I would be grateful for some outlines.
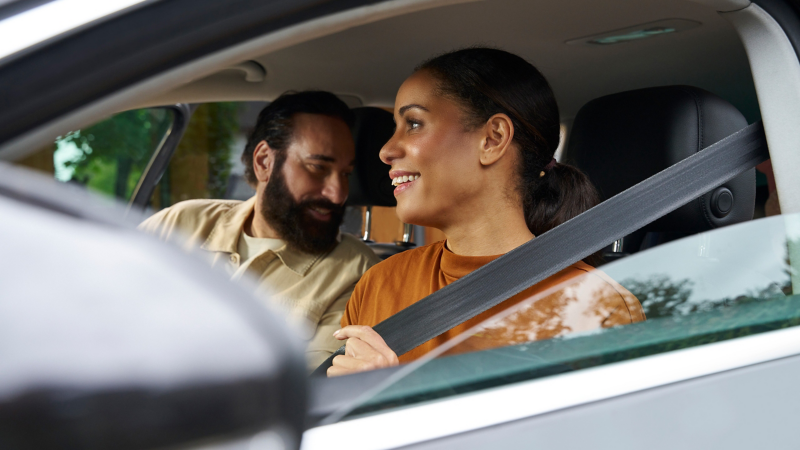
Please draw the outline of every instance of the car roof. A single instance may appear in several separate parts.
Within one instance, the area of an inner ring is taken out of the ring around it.
[[[285,91],[295,89],[322,89],[336,92],[353,105],[392,106],[398,87],[420,62],[436,54],[467,46],[482,45],[501,48],[520,55],[535,64],[549,80],[556,94],[563,118],[569,121],[587,101],[607,94],[650,86],[685,84],[703,88],[723,97],[743,111],[750,121],[758,119],[756,96],[746,55],[739,39],[730,23],[709,7],[684,0],[567,0],[559,1],[498,0],[461,2],[398,15],[347,29],[250,58],[266,70],[265,80],[249,83],[240,71],[226,69],[149,100],[149,104],[233,100],[269,100]],[[662,36],[610,45],[587,44],[588,38],[619,30],[623,33],[637,27],[652,28],[676,23],[676,19],[688,28]]]
[[[564,121],[569,122],[583,104],[601,95],[650,86],[686,84],[704,88],[735,104],[751,122],[761,118],[746,55],[735,30],[716,10],[732,10],[750,4],[745,0],[703,0],[703,4],[685,0],[575,0],[530,2],[522,0],[432,0],[356,1],[351,4],[334,3],[314,6],[291,5],[296,11],[281,13],[277,5],[243,1],[226,5],[225,14],[242,16],[246,5],[249,16],[263,15],[271,20],[259,25],[261,32],[242,28],[246,23],[218,20],[220,4],[209,0],[195,8],[209,24],[214,20],[216,39],[195,18],[167,16],[183,6],[182,0],[142,2],[142,6],[120,13],[130,17],[125,26],[145,22],[160,23],[146,34],[140,24],[123,33],[118,19],[74,35],[61,46],[58,42],[33,57],[0,65],[9,78],[28,77],[31,85],[12,94],[9,100],[22,101],[28,91],[36,93],[38,103],[29,100],[21,104],[18,113],[9,113],[9,125],[0,140],[7,140],[24,129],[28,132],[4,144],[0,159],[17,159],[61,134],[91,124],[115,112],[147,106],[216,101],[271,100],[287,90],[325,89],[342,96],[351,106],[368,105],[391,107],[398,87],[420,61],[444,51],[472,45],[489,45],[515,52],[537,65],[552,83]],[[676,18],[691,26],[666,35],[611,45],[592,45],[584,42],[594,36],[658,26]],[[135,39],[137,53],[119,53],[119,62],[111,63],[102,46],[92,49],[96,56],[81,55],[80,48],[99,39],[113,39],[128,47]],[[29,76],[35,65],[58,66],[84,88],[68,80],[55,84],[44,80],[53,75]],[[266,77],[246,77],[241,69],[230,70],[244,63],[266,70]],[[87,58],[101,64],[84,77]],[[78,97],[61,92],[68,89],[94,91]],[[66,50],[76,52],[80,60],[58,53]],[[193,48],[192,53],[177,53],[179,47]]]

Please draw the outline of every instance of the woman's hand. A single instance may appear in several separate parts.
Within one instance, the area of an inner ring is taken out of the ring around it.
[[[380,335],[368,326],[351,325],[336,331],[333,336],[340,340],[347,339],[345,355],[336,356],[332,361],[332,365],[327,371],[328,376],[336,376],[371,370],[398,365],[399,363],[397,356],[387,345]]]

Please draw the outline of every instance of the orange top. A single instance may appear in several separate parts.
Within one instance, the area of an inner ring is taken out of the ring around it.
[[[573,332],[620,325],[645,320],[640,303],[631,293],[600,271],[582,262],[578,262],[532,287],[398,357],[401,363],[411,362],[456,336],[470,329],[514,305],[519,305],[502,318],[485,323],[461,344],[446,353],[450,354],[473,351],[555,337]],[[497,258],[502,255],[473,257],[453,254],[442,241],[397,254],[369,269],[357,284],[341,321],[342,326],[353,325],[374,326],[392,315]],[[570,280],[563,287],[541,299],[526,303],[520,303],[547,289]]]

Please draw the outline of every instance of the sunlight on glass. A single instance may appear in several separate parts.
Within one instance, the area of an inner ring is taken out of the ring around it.
[[[71,180],[75,171],[74,164],[78,162],[84,153],[72,142],[67,142],[60,138],[56,142],[56,149],[53,156],[54,164],[54,178],[59,181],[63,182],[67,182]]]

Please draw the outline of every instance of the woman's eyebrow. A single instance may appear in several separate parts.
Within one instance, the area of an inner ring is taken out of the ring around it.
[[[425,107],[421,105],[417,104],[410,104],[402,107],[398,110],[400,116],[403,116],[406,111],[410,109],[420,109],[424,111],[429,112],[429,110]]]

